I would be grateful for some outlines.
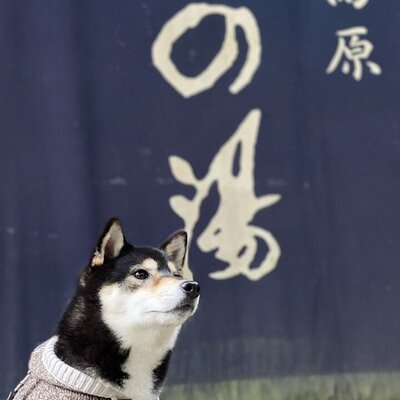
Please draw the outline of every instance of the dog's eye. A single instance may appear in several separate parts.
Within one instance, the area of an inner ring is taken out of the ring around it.
[[[149,277],[149,273],[146,270],[142,269],[137,269],[133,274],[136,279],[143,280],[148,278]]]
[[[178,278],[182,278],[182,275],[178,273],[174,273],[173,276]]]

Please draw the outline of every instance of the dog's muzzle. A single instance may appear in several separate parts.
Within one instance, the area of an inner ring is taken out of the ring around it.
[[[181,283],[181,286],[184,291],[186,294],[190,299],[194,299],[198,297],[200,293],[200,286],[197,282],[193,281],[185,281]]]

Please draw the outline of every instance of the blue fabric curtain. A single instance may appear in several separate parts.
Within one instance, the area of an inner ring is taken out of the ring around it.
[[[171,365],[165,398],[265,399],[390,399],[400,397],[399,377],[400,357],[398,312],[400,301],[400,206],[400,79],[399,0],[307,0],[225,1],[205,4],[163,0],[77,1],[34,0],[29,2],[3,1],[0,5],[0,177],[1,181],[0,386],[1,399],[25,375],[28,357],[34,346],[54,334],[59,319],[73,293],[79,270],[84,266],[108,217],[120,216],[128,239],[135,244],[159,245],[175,229],[186,227],[191,237],[188,271],[202,284],[201,306],[196,316],[183,328]],[[207,83],[206,70],[220,53],[221,72],[210,71],[211,81]],[[175,75],[167,67],[168,62],[176,68]],[[246,80],[240,75],[249,68]]]

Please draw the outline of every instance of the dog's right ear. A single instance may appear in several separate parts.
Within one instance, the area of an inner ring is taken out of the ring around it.
[[[105,229],[103,233],[100,237],[98,243],[94,252],[90,264],[94,268],[102,266],[107,259],[111,259],[116,258],[119,254],[125,243],[125,239],[120,221],[116,218],[112,218],[107,224]]]

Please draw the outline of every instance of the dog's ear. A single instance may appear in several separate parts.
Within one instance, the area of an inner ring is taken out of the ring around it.
[[[187,249],[187,233],[184,231],[178,231],[169,238],[160,248],[163,252],[164,251],[179,271],[183,268],[186,253]]]
[[[91,267],[98,267],[104,264],[105,260],[110,259],[116,258],[119,254],[125,243],[125,239],[120,221],[116,218],[112,218],[107,224],[103,233],[100,237],[98,243],[94,252],[90,263]]]

